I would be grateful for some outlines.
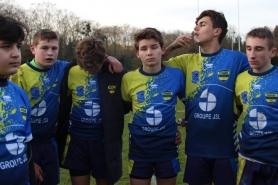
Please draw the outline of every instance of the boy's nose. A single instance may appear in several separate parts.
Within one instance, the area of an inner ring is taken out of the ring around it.
[[[21,54],[21,52],[19,48],[15,46],[14,48],[13,46],[12,57],[16,57],[16,58],[20,56]]]

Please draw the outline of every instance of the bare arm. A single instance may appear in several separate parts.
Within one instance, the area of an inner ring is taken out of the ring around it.
[[[183,47],[183,48],[188,49],[190,47],[190,43],[192,39],[192,35],[190,34],[183,34],[185,35],[181,35],[177,37],[175,41],[166,48],[165,52],[162,56],[162,61],[164,61],[167,56],[173,51],[176,49]]]

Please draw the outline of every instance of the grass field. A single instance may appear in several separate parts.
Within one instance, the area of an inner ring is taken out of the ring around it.
[[[123,160],[123,175],[121,179],[115,184],[117,185],[129,185],[129,179],[127,167],[128,155],[128,136],[129,132],[128,130],[127,123],[131,114],[127,114],[125,117],[125,125],[123,137],[123,154],[122,152]],[[179,159],[180,161],[181,171],[178,175],[176,184],[178,185],[185,184],[182,182],[184,171],[186,157],[184,153],[184,148],[185,128],[179,127],[179,129],[182,134],[182,143],[179,148]],[[62,169],[61,170],[61,181],[60,185],[69,185],[71,184],[69,175],[68,170]],[[177,107],[176,119],[185,117],[184,116],[184,105],[179,100]],[[95,185],[94,179],[91,179],[91,185]]]

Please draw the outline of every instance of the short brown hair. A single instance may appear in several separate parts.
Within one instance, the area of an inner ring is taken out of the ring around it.
[[[33,39],[33,45],[37,46],[39,43],[39,41],[44,40],[48,40],[48,41],[52,40],[56,40],[59,41],[59,36],[57,32],[56,34],[56,32],[49,29],[42,29],[40,30],[34,34]]]
[[[217,28],[221,28],[222,30],[222,31],[218,39],[219,44],[221,44],[222,41],[226,35],[228,30],[227,31],[227,27],[228,25],[224,15],[222,12],[218,12],[213,10],[204,10],[196,19],[195,24],[197,24],[199,20],[206,16],[210,17],[211,22],[212,20],[212,25],[214,29]]]
[[[160,33],[157,29],[153,28],[145,28],[134,35],[134,45],[137,52],[139,49],[139,41],[143,40],[144,39],[154,39],[159,42],[161,49],[164,45],[164,43],[163,38],[161,32]]]
[[[10,17],[4,16],[0,14],[0,40],[7,41],[14,43],[21,42],[24,40],[25,36],[25,30],[27,34],[28,32],[28,26],[23,23],[16,20]]]
[[[267,28],[259,27],[260,28],[255,28],[251,30],[251,31],[247,33],[246,38],[247,39],[249,37],[257,37],[261,39],[266,39],[268,40],[269,50],[275,47],[276,45],[275,37],[273,33]]]
[[[76,54],[77,62],[80,67],[86,71],[90,73],[96,73],[101,67],[105,59],[106,54],[106,50],[105,48],[102,40],[93,37],[89,37],[89,38],[84,39],[79,42],[76,49]]]

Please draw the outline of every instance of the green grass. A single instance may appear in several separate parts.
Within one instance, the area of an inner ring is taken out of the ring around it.
[[[123,136],[123,150],[122,154],[123,158],[123,175],[120,180],[115,184],[117,185],[129,185],[129,179],[127,166],[128,158],[128,137],[129,132],[128,130],[127,123],[129,119],[131,114],[127,114],[125,117],[125,126]],[[180,162],[181,170],[177,177],[177,183],[175,184],[179,185],[184,184],[182,180],[183,180],[183,176],[185,167],[186,155],[185,157],[184,151],[185,143],[184,145],[185,132],[185,128],[181,127],[179,127],[179,131],[181,132],[182,136],[182,143],[179,147],[179,158]],[[61,178],[60,176],[61,181],[60,185],[69,185],[71,184],[68,170],[62,169],[60,170]],[[176,118],[184,118],[184,105],[179,101],[177,105],[177,109]],[[91,185],[95,185],[95,182],[93,178],[91,180]]]

